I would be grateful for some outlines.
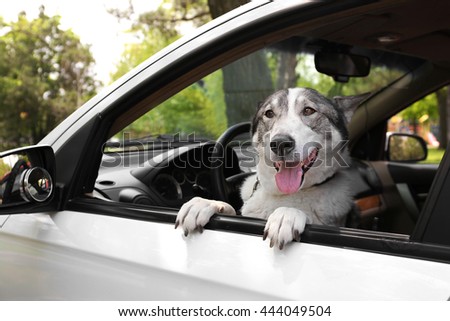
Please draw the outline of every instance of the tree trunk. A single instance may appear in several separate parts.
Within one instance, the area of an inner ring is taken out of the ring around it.
[[[250,121],[256,110],[258,103],[262,101],[273,92],[273,87],[270,70],[265,57],[263,53],[259,51],[245,57],[223,68],[223,85],[227,110],[228,125],[244,121]]]
[[[450,139],[448,131],[450,122],[450,86],[445,89],[437,91],[435,93],[437,98],[439,110],[439,135],[438,139],[440,144],[440,148],[446,149],[449,139]]]
[[[276,86],[276,90],[297,87],[298,76],[296,72],[296,68],[298,63],[297,54],[300,50],[303,43],[300,39],[295,38],[291,38],[281,42],[277,44],[275,48],[277,49],[278,54]]]
[[[250,121],[255,111],[257,104],[273,92],[273,85],[270,70],[265,55],[259,51],[245,57],[223,68],[223,86],[227,111],[228,126],[243,121]],[[208,0],[208,4],[212,18],[215,18],[223,14],[248,2],[248,0],[231,0],[227,1],[219,0]]]
[[[251,1],[249,0],[225,0],[227,1],[219,0],[208,0],[208,4],[211,16],[214,19],[223,14],[236,8],[249,2]]]

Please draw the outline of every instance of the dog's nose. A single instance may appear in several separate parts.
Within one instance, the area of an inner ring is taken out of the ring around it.
[[[270,143],[270,147],[273,152],[278,156],[283,157],[289,154],[295,147],[295,142],[293,138],[291,136],[287,135],[277,134],[271,139]]]

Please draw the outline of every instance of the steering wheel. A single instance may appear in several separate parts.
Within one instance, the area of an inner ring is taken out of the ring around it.
[[[238,211],[242,205],[242,201],[240,197],[240,187],[245,178],[255,174],[250,172],[243,172],[229,177],[225,177],[225,165],[228,164],[225,158],[230,155],[233,156],[233,150],[227,150],[227,145],[234,140],[233,139],[242,134],[251,132],[251,122],[242,122],[234,125],[230,127],[220,136],[216,142],[211,156],[213,161],[212,172],[212,180],[215,197],[222,201],[226,202],[233,206]]]

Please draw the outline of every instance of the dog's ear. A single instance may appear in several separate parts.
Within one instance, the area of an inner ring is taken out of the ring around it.
[[[342,110],[348,123],[349,123],[352,117],[354,112],[359,105],[370,96],[370,93],[364,93],[366,94],[362,94],[353,96],[339,96],[333,97],[333,100],[338,107]]]

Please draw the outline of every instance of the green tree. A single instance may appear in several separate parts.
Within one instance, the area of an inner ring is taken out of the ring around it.
[[[197,136],[218,137],[226,127],[224,98],[213,94],[220,91],[214,89],[222,85],[222,73],[218,72],[207,77],[201,81],[185,89],[158,107],[126,127],[119,135],[123,137],[138,137],[157,134],[170,133],[190,134],[195,132]],[[133,23],[130,31],[140,40],[136,43],[127,45],[121,59],[116,66],[116,70],[112,75],[113,80],[118,78],[172,42],[179,38],[184,28],[199,26],[210,19],[206,0],[193,1],[165,0],[157,10],[140,15]],[[131,0],[129,8],[123,11],[112,9],[108,11],[118,18],[132,20],[134,11]]]
[[[214,91],[207,89],[214,85],[208,83],[213,80],[217,83],[217,77],[210,77],[204,80],[204,86],[194,86],[190,89],[180,93],[177,98],[177,108],[173,108],[173,104],[168,102],[164,105],[172,105],[163,112],[152,111],[160,121],[159,127],[169,128],[174,123],[178,124],[178,131],[185,131],[193,127],[191,123],[199,113],[206,115],[212,108],[219,109],[220,118],[202,117],[202,124],[196,124],[197,132],[204,128],[207,133],[214,133],[214,137],[229,124],[251,119],[258,101],[260,101],[273,92],[273,83],[267,59],[262,52],[257,52],[223,68],[219,74],[222,79],[221,85],[225,94],[221,97],[215,97],[210,94]],[[228,1],[210,0],[189,1],[185,0],[165,0],[157,10],[140,15],[133,23],[132,31],[142,39],[141,43],[129,46],[125,51],[122,59],[117,66],[117,72],[112,76],[115,79],[180,36],[184,28],[200,25],[211,19],[221,15],[234,8],[249,1],[247,0],[232,0]],[[132,0],[128,9],[124,11],[110,10],[118,18],[132,19],[134,10],[133,12]],[[148,128],[148,125],[135,125],[134,128]],[[185,107],[183,110],[183,104],[181,97],[185,97]],[[226,114],[222,112],[226,104]],[[255,76],[255,71],[259,72],[259,76]],[[168,123],[163,127],[161,123]]]
[[[135,17],[135,14],[132,0],[129,0],[129,4],[128,8],[124,10],[118,9],[108,9],[108,12],[120,20],[127,20],[133,22],[129,32],[135,36],[137,40],[135,43],[126,45],[122,57],[116,66],[116,71],[110,75],[112,80],[116,80],[130,70],[180,37],[183,27],[192,26],[198,26],[210,20],[209,13],[206,9],[206,0],[189,1],[187,0],[163,0],[158,8],[154,11],[147,12]]]
[[[437,107],[437,100],[436,95],[432,94],[427,96],[413,104],[408,108],[402,111],[399,115],[404,119],[410,121],[417,120],[424,116],[428,116],[430,120],[434,121],[438,119],[439,113]]]
[[[273,74],[269,67],[268,58],[268,54],[261,51],[257,51],[234,62],[228,65],[223,68],[223,88],[225,95],[226,109],[226,113],[228,124],[234,124],[239,122],[251,120],[258,102],[263,100],[274,91],[274,83],[272,77]],[[231,10],[249,2],[248,0],[231,0],[227,1],[215,0],[208,0],[208,5],[212,18],[216,18]],[[277,68],[282,69],[280,63]]]
[[[131,139],[150,135],[162,135],[167,133],[180,134],[180,137],[184,137],[194,134],[196,138],[207,137],[213,137],[217,138],[226,128],[225,107],[222,97],[211,96],[210,93],[217,93],[216,87],[222,85],[222,78],[221,73],[215,73],[208,76],[201,82],[196,83],[186,88],[163,103],[128,126],[119,133],[117,138]]]
[[[89,46],[83,45],[78,37],[70,30],[61,30],[59,16],[50,17],[45,14],[44,7],[40,7],[40,15],[35,20],[28,20],[25,13],[19,14],[17,21],[7,24],[3,22],[0,26],[0,90],[0,143],[2,149],[37,143],[41,139],[63,119],[85,101],[95,94],[96,88],[99,84],[94,80],[92,67],[94,63]]]
[[[142,29],[131,31],[142,35],[141,41],[135,43],[127,44],[118,63],[116,65],[116,70],[111,75],[112,80],[116,80],[148,58],[162,49],[175,40],[180,36],[177,33],[169,35],[156,28],[146,31]]]

